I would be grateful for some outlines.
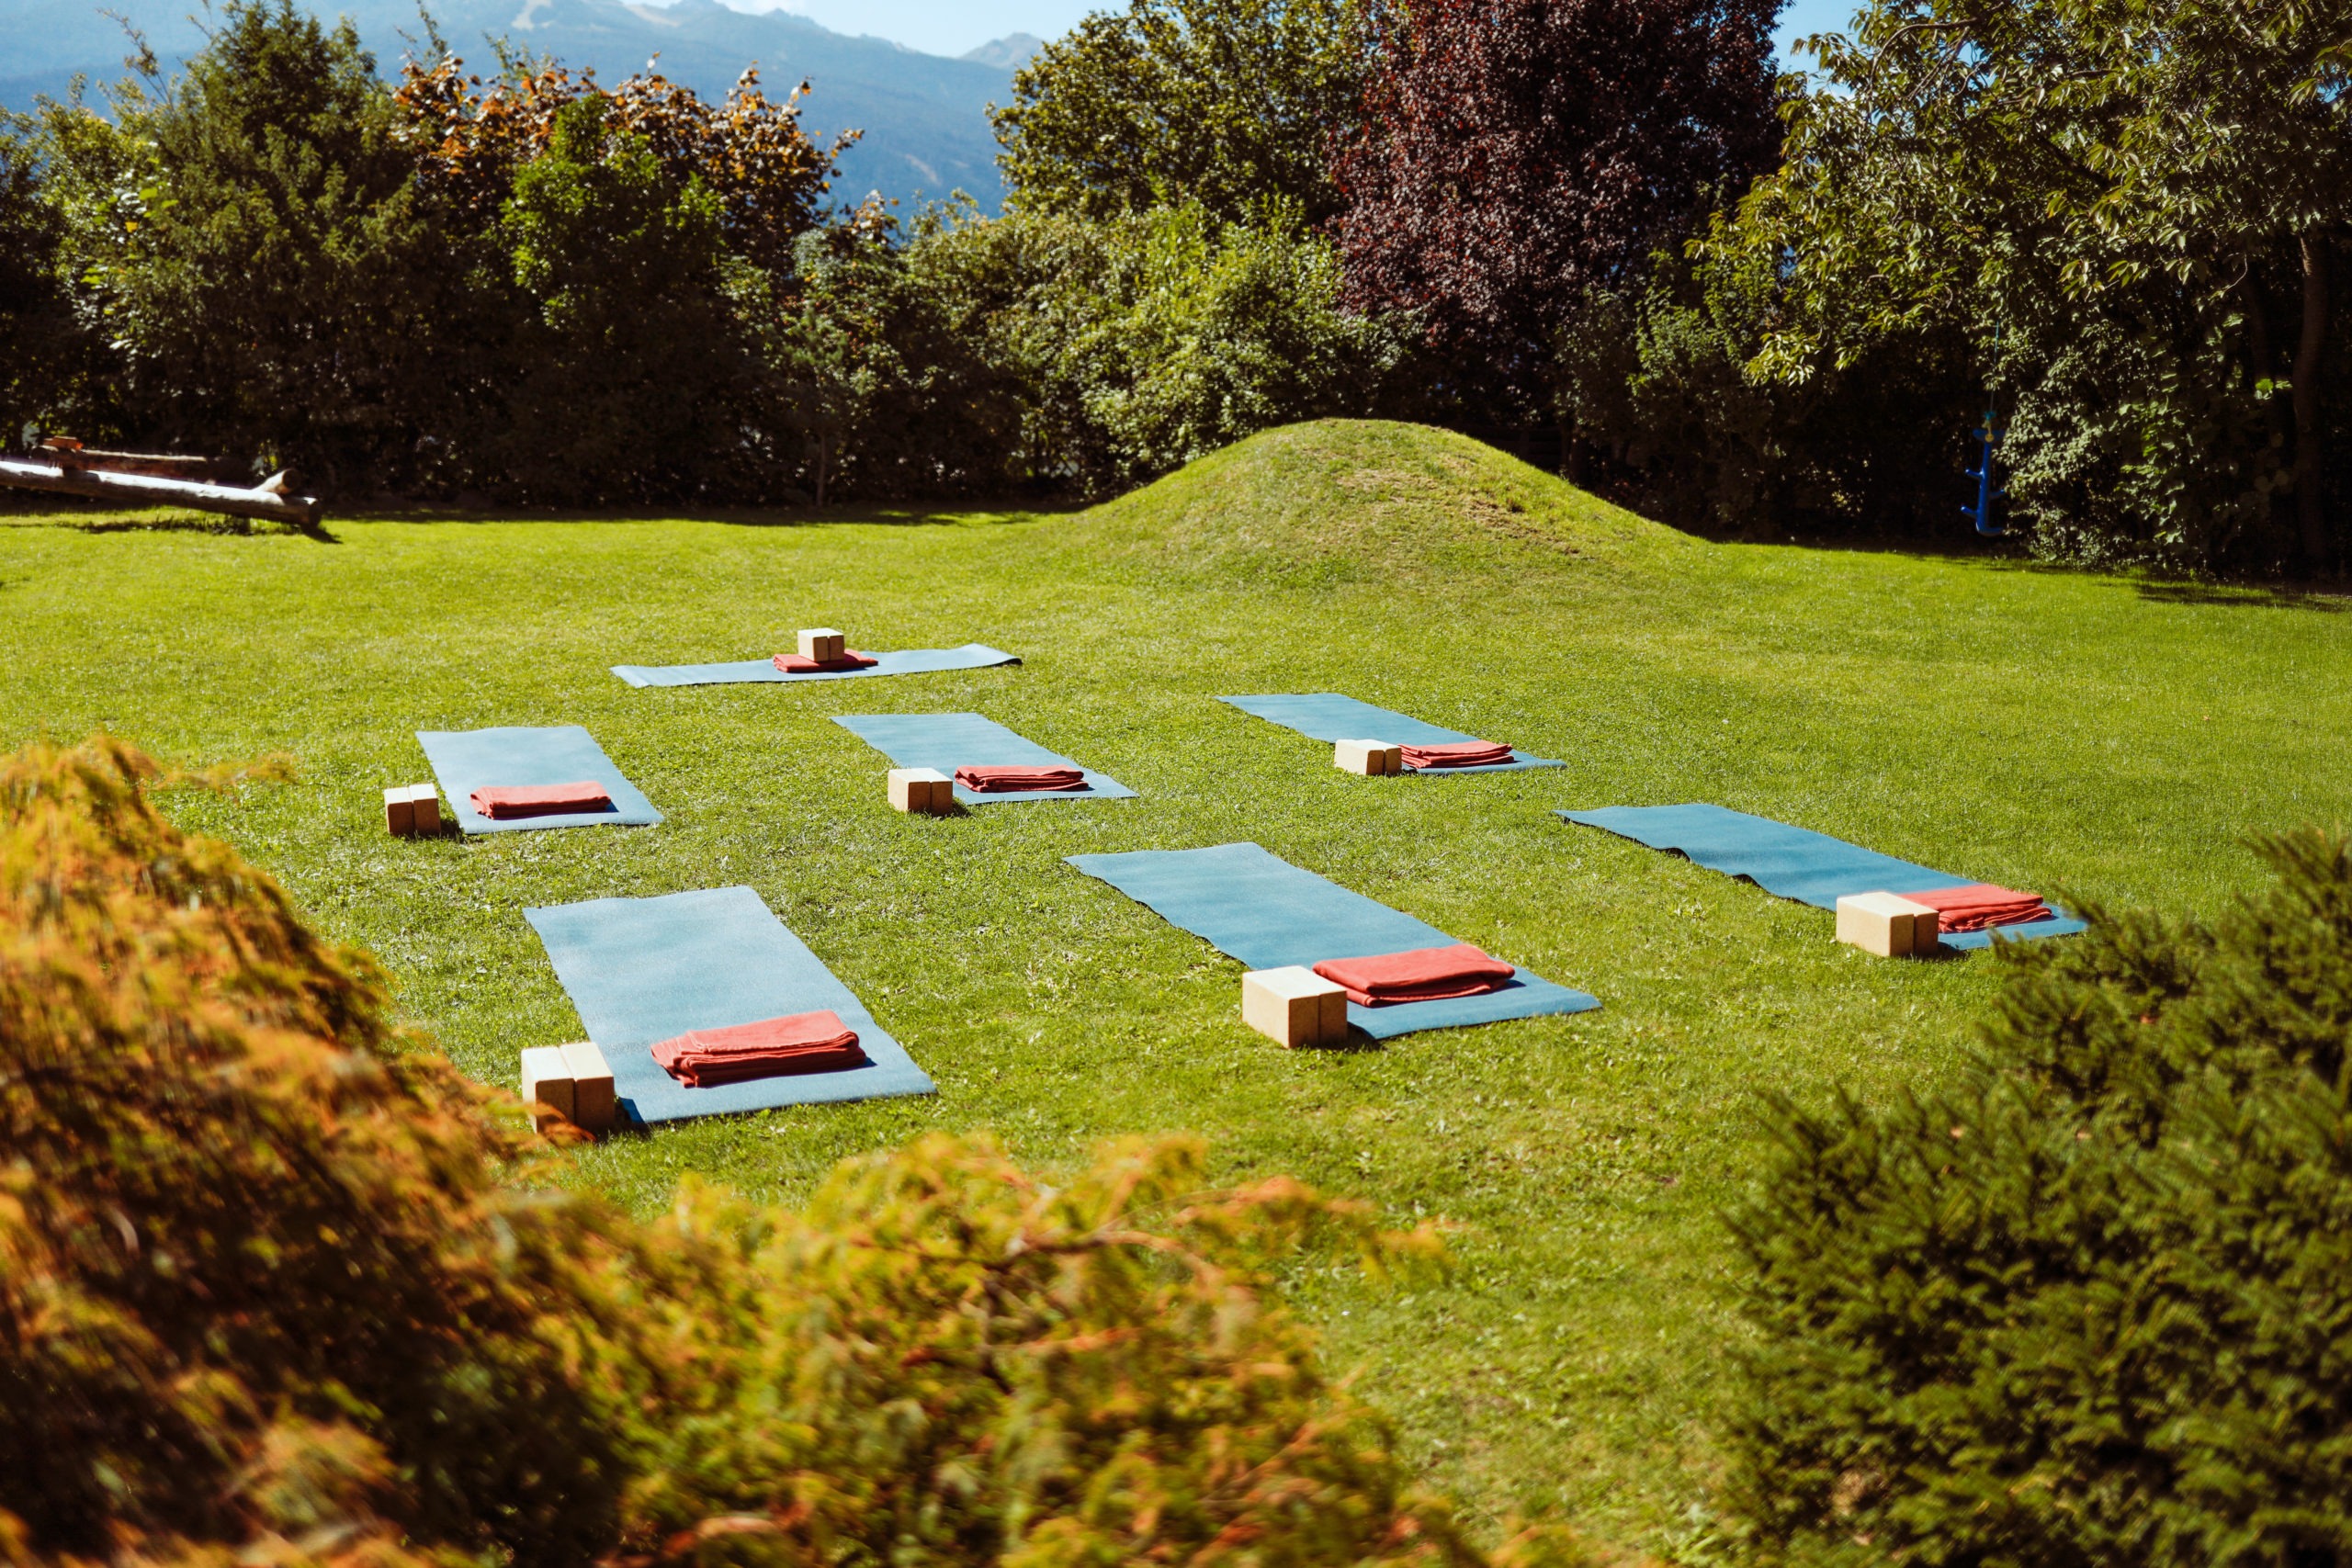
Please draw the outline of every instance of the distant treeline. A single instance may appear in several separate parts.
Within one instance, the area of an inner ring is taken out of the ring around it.
[[[720,105],[650,76],[604,87],[550,62],[510,56],[474,74],[445,54],[387,83],[355,39],[269,0],[237,0],[181,76],[114,87],[107,113],[53,104],[0,136],[0,420],[23,427],[296,464],[329,491],[544,504],[760,503],[1117,489],[1272,423],[1327,414],[1396,414],[1498,434],[1668,521],[1727,532],[1848,531],[1924,537],[1958,532],[1987,410],[2001,438],[1995,516],[2048,555],[2246,571],[2335,570],[2352,488],[2352,367],[2329,300],[2352,183],[2336,12],[2209,0],[2032,0],[1982,15],[1952,0],[1875,0],[1808,82],[1774,73],[1774,0],[1143,0],[1091,17],[1022,71],[997,120],[1011,197],[1006,217],[842,208],[828,192],[833,156],[749,79]]]

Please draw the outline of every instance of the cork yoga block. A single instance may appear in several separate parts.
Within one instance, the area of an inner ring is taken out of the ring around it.
[[[845,635],[833,628],[806,628],[797,632],[797,653],[802,657],[821,662],[841,660],[845,655]]]
[[[393,836],[438,835],[441,826],[437,789],[432,784],[388,787],[382,792],[387,829]]]
[[[1245,974],[1242,987],[1242,1016],[1246,1024],[1285,1046],[1295,1047],[1338,1043],[1347,1032],[1346,994],[1341,987],[1302,966],[1294,965]]]
[[[948,811],[956,806],[953,781],[946,774],[932,769],[896,769],[888,772],[889,802],[893,809],[903,812],[937,814]]]
[[[1366,776],[1374,776],[1402,772],[1401,748],[1374,739],[1340,739],[1334,743],[1334,766],[1341,771]]]
[[[584,1040],[558,1047],[571,1080],[572,1108],[570,1117],[576,1125],[592,1132],[610,1129],[617,1121],[617,1103],[613,1074],[597,1045]]]
[[[1932,953],[1939,946],[1939,918],[1936,910],[1883,891],[1840,897],[1836,903],[1837,940],[1880,956],[1900,956]]]
[[[521,1053],[521,1097],[531,1108],[533,1125],[536,1131],[546,1132],[557,1122],[574,1120],[575,1106],[573,1069],[562,1046],[527,1048]]]

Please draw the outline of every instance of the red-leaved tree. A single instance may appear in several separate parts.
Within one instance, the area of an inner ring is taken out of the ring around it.
[[[1779,141],[1771,28],[1782,0],[1370,0],[1375,62],[1368,86],[1364,130],[1339,155],[1337,172],[1348,203],[1339,224],[1351,300],[1357,308],[1411,310],[1425,323],[1431,347],[1454,362],[1463,388],[1503,398],[1521,417],[1553,400],[1558,359],[1554,344],[1592,289],[1613,288],[1773,163]]]

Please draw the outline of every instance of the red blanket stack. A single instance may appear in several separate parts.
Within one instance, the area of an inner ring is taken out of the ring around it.
[[[849,649],[839,660],[819,660],[806,658],[797,653],[779,653],[773,656],[772,662],[775,668],[783,672],[794,674],[869,668],[879,662],[877,658]]]
[[[488,787],[474,790],[470,795],[471,807],[478,815],[498,820],[548,815],[578,813],[612,809],[613,803],[605,786],[592,780],[548,785]]]
[[[1314,973],[1342,987],[1353,1003],[1366,1007],[1480,995],[1497,988],[1514,976],[1516,968],[1465,942],[1375,956],[1329,960],[1314,964]]]
[[[967,766],[956,769],[955,784],[979,794],[1079,790],[1086,787],[1081,769],[1055,766]]]
[[[2053,918],[2053,912],[2041,897],[1993,885],[1978,884],[1921,892],[1902,892],[1896,897],[1939,910],[1939,930],[1944,933],[1959,933]]]
[[[1404,765],[1416,769],[1428,769],[1487,765],[1509,762],[1514,760],[1513,749],[1509,745],[1473,740],[1429,746],[1404,745],[1400,749]]]
[[[692,1088],[708,1087],[771,1077],[838,1070],[871,1065],[854,1032],[831,1010],[722,1028],[692,1032],[651,1046],[652,1057],[671,1075]]]

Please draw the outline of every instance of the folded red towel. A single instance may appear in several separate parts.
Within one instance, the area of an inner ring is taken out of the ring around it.
[[[804,673],[866,668],[878,663],[878,659],[849,649],[839,660],[815,660],[792,652],[773,655],[772,663],[778,671],[788,673]]]
[[[1336,959],[1315,964],[1313,973],[1341,986],[1357,1006],[1374,1006],[1478,995],[1497,988],[1515,975],[1514,965],[1493,958],[1470,943],[1456,944],[1374,956]]]
[[[694,1032],[652,1045],[654,1060],[673,1077],[691,1087],[699,1088],[771,1077],[838,1070],[871,1065],[854,1032],[831,1010]]]
[[[549,785],[485,787],[470,792],[471,808],[480,816],[499,819],[611,809],[613,803],[605,786],[594,781],[580,781]]]
[[[1078,790],[1086,787],[1081,769],[1056,766],[967,766],[956,769],[955,783],[977,793],[999,793]]]
[[[1902,892],[1895,896],[1939,910],[1939,930],[1945,933],[1958,933],[2052,918],[2053,912],[2041,897],[1993,885],[1978,884],[1918,892]]]
[[[1409,768],[1421,769],[1488,765],[1514,761],[1513,749],[1509,745],[1473,740],[1428,746],[1401,746],[1402,761]]]

